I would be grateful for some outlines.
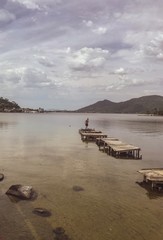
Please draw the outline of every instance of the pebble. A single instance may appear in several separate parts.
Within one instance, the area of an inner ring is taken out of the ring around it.
[[[35,208],[33,211],[34,214],[44,217],[50,217],[51,216],[51,212],[48,210],[44,208]]]
[[[76,191],[84,191],[84,188],[80,186],[73,186],[73,190]]]

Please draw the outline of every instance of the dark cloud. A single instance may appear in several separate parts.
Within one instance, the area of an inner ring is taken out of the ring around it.
[[[55,66],[54,62],[51,61],[45,58],[42,58],[38,59],[38,62],[44,66],[47,67],[54,67]]]
[[[10,72],[9,70],[8,72],[0,73],[0,83],[3,83],[5,86],[6,82],[7,82],[11,84],[15,84],[19,83],[20,79],[20,76],[14,72],[12,71]]]
[[[3,8],[7,2],[7,0],[0,0],[0,8]]]
[[[27,8],[26,5],[20,3],[20,2],[8,0],[5,6],[5,10],[6,8],[9,12],[13,13],[16,17],[17,18],[23,18],[29,15],[29,16],[36,13],[37,11],[37,9]]]
[[[122,49],[131,49],[135,46],[131,43],[126,43],[122,41],[124,40],[119,41],[121,40],[109,41],[110,40],[106,41],[108,40],[106,39],[102,40],[101,42],[93,44],[90,44],[90,47],[99,47],[103,49],[106,49],[110,51],[110,53],[114,53]],[[89,47],[89,44],[88,45]]]
[[[48,77],[46,73],[40,70],[32,69],[33,68],[29,68],[25,70],[23,76],[23,80],[25,87],[30,88],[42,88],[49,87],[53,85],[54,85],[50,79]]]
[[[15,15],[11,13],[4,9],[0,9],[0,27],[3,27],[7,25],[15,20]]]

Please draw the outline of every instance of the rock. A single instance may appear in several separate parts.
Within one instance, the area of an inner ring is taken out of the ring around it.
[[[33,211],[34,214],[44,217],[48,217],[51,216],[51,212],[44,208],[35,208]]]
[[[84,191],[84,188],[80,186],[73,186],[73,190],[76,191]]]
[[[4,178],[4,174],[0,173],[0,180],[1,182]]]
[[[53,230],[55,236],[54,237],[55,240],[71,240],[67,234],[65,234],[65,230],[61,227],[58,227]]]
[[[17,184],[19,185],[12,185],[8,190],[6,193],[8,195],[10,195],[18,198],[24,200],[32,200],[36,195],[36,194],[33,189],[32,186],[24,186]]]
[[[64,234],[65,232],[65,231],[62,227],[58,227],[56,228],[52,231],[56,234],[61,235],[59,234]]]

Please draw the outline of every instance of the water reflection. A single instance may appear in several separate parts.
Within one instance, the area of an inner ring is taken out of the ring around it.
[[[0,122],[0,128],[7,128],[9,124],[8,122]]]
[[[163,197],[163,192],[162,188],[160,191],[157,189],[152,189],[150,184],[147,183],[143,181],[139,182],[136,182],[136,184],[137,184],[141,187],[145,189],[147,191],[146,194],[147,195],[149,199],[156,199],[162,197]]]
[[[153,135],[153,136],[158,135],[163,135],[163,122],[159,121],[154,121],[150,120],[152,121],[125,121],[124,127],[125,125],[130,131],[138,133]]]
[[[150,167],[162,167],[162,162],[163,150],[162,146],[163,134],[163,118],[131,115],[111,114],[54,114],[1,114],[1,139],[0,137],[1,151],[0,166],[5,172],[6,177],[1,186],[1,210],[0,221],[1,229],[0,234],[3,233],[4,239],[55,239],[52,230],[61,225],[72,239],[81,240],[81,239],[88,240],[106,240],[110,239],[115,240],[129,240],[133,239],[138,240],[146,239],[153,240],[162,240],[162,233],[159,227],[163,225],[163,215],[162,211],[163,206],[161,193],[157,194],[141,184],[135,184],[136,181],[141,181],[137,175],[137,170]],[[83,126],[84,120],[87,116],[90,120],[90,127],[102,131],[110,136],[116,137],[125,142],[141,147],[143,156],[143,160],[139,161],[116,159],[98,150],[98,148],[95,143],[83,143],[80,138],[78,131]],[[19,183],[34,186],[38,193],[38,198],[31,203],[23,201],[13,204],[4,193],[8,189],[9,185]],[[38,207],[49,209],[54,213],[47,221],[33,214],[33,209]],[[85,191],[80,191],[74,192],[72,186],[84,187]],[[34,234],[34,238],[29,236],[30,230]],[[20,232],[24,236],[20,238]],[[5,218],[2,216],[9,216],[9,218]],[[150,199],[155,199],[155,201],[150,201]]]
[[[14,122],[9,122],[5,121],[7,122],[3,121],[0,121],[0,129],[7,129],[9,126],[17,124]]]
[[[157,135],[163,135],[163,117],[147,116],[128,115],[124,117],[124,115],[119,115],[115,116],[111,114],[111,115],[106,116],[105,114],[103,119],[99,119],[99,118],[93,121],[93,122],[97,127],[101,129],[101,128],[110,130],[110,129],[114,128],[122,129],[122,128],[135,133],[147,134],[156,136]]]

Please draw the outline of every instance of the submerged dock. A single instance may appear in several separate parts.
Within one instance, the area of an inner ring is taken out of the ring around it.
[[[94,141],[98,145],[99,149],[100,150],[106,153],[111,156],[116,157],[114,158],[119,158],[138,159],[142,159],[142,155],[140,153],[141,149],[140,148],[130,144],[125,143],[121,141],[117,138],[113,137],[108,137],[107,134],[103,134],[101,131],[97,131],[94,129],[80,129],[79,132],[81,136],[81,140],[84,141]]]

